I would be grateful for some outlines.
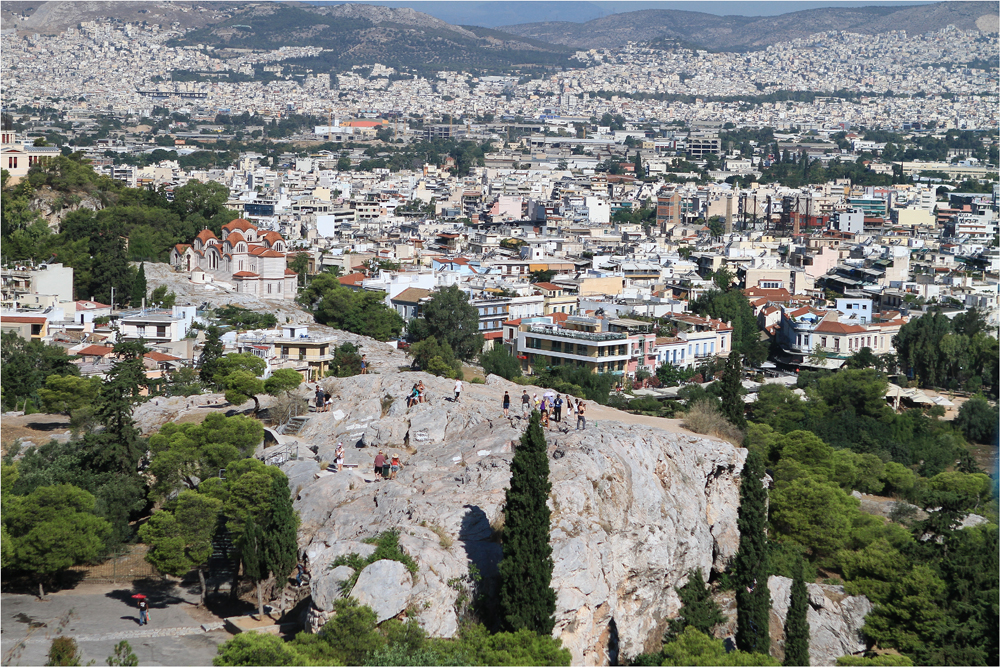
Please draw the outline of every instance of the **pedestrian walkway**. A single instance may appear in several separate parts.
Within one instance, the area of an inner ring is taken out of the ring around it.
[[[105,641],[109,640],[116,641],[155,637],[170,637],[197,634],[224,628],[224,622],[209,624],[198,626],[161,628],[148,628],[101,634],[86,634],[80,635],[69,633],[67,634],[78,642]],[[51,639],[44,637],[31,637],[26,643],[42,642],[47,644],[51,643]]]

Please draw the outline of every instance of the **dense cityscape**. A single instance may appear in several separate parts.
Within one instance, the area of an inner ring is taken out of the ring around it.
[[[192,664],[983,665],[998,663],[997,449],[1000,300],[1000,44],[994,3],[943,3],[933,31],[865,34],[835,27],[749,49],[715,48],[670,37],[580,50],[471,26],[451,26],[414,8],[177,2],[122,3],[121,20],[100,3],[27,3],[4,9],[0,54],[2,119],[3,653],[25,663]],[[399,34],[432,53],[395,46]]]

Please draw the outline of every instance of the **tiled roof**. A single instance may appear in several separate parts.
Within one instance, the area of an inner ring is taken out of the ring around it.
[[[247,271],[240,271],[233,274],[233,278],[259,278],[259,274]]]
[[[391,299],[391,301],[403,303],[417,303],[421,299],[431,295],[433,291],[425,289],[412,287],[404,290],[395,297]]]
[[[0,316],[0,321],[14,323],[19,323],[42,324],[48,320],[44,317],[13,316]]]
[[[86,356],[100,356],[102,357],[113,353],[113,348],[106,346],[90,345],[76,352],[77,355]]]
[[[256,227],[246,219],[237,218],[222,226],[222,228],[230,231],[252,229],[256,230]]]

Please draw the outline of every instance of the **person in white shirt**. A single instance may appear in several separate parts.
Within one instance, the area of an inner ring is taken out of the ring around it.
[[[462,391],[462,380],[456,380],[455,390],[455,402],[459,402],[460,398],[460,395]]]

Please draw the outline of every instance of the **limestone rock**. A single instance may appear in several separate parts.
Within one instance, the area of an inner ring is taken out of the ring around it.
[[[505,390],[518,397],[522,387],[491,375],[487,384],[466,384],[460,404],[450,401],[454,381],[421,373],[386,373],[324,380],[339,413],[314,413],[296,437],[328,461],[338,440],[345,442],[347,463],[357,463],[357,470],[311,480],[298,492],[295,504],[302,518],[298,544],[310,557],[314,579],[332,575],[317,563],[367,546],[360,541],[390,529],[398,530],[400,546],[419,564],[417,580],[397,586],[384,576],[370,591],[363,571],[357,589],[382,606],[376,595],[394,594],[378,614],[385,619],[408,607],[431,636],[451,637],[458,628],[457,587],[474,594],[468,571],[472,565],[482,574],[482,587],[495,585],[502,551],[497,539],[514,448],[528,422],[517,416],[503,418],[500,401]],[[668,620],[676,615],[680,605],[675,589],[693,568],[722,570],[738,547],[737,513],[739,482],[746,451],[709,437],[602,418],[584,431],[552,429],[545,434],[549,445],[554,572],[552,584],[557,594],[555,634],[572,653],[573,664],[608,665],[616,632],[619,655],[634,655],[655,648]],[[371,470],[378,449],[399,456],[403,465],[395,480],[379,481]],[[405,396],[417,380],[423,380],[431,402],[406,408]],[[317,627],[324,613],[314,600],[311,627]],[[401,423],[407,426],[404,439],[398,438]]]
[[[376,612],[379,623],[394,617],[406,609],[412,588],[412,577],[405,565],[397,561],[383,559],[376,561],[363,569],[350,595],[361,604],[369,606]]]
[[[861,631],[866,616],[874,607],[866,596],[848,596],[842,586],[807,584],[809,602],[807,617],[810,629],[810,664],[815,665],[834,665],[839,656],[858,653],[867,649],[861,637]],[[772,600],[771,622],[772,654],[781,659],[784,654],[784,624],[790,602],[792,579],[772,576],[767,580]]]
[[[340,586],[342,582],[351,578],[355,571],[347,566],[341,565],[324,572],[322,576],[314,576],[314,580],[311,584],[311,593],[313,602],[321,611],[328,612],[333,611],[335,600],[343,596]]]

